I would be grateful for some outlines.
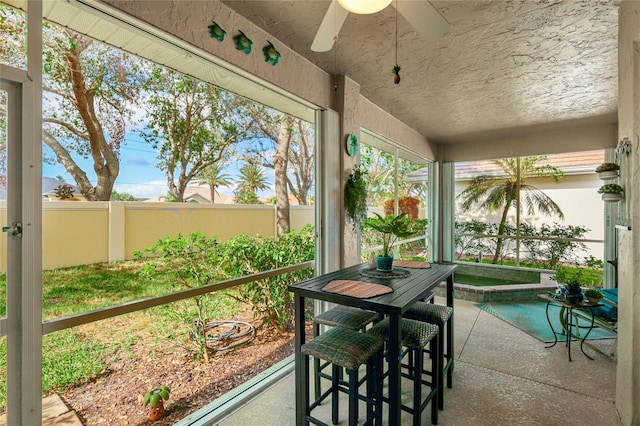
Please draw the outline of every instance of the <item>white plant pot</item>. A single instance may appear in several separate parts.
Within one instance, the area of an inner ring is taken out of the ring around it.
[[[599,179],[605,181],[615,179],[618,177],[618,171],[612,170],[614,171],[606,171],[600,172],[598,173]]]
[[[606,202],[616,202],[622,200],[622,194],[612,193],[603,193],[602,196],[602,200]]]

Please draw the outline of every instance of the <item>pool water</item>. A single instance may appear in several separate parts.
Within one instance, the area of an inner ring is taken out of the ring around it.
[[[463,284],[477,286],[495,286],[506,285],[523,284],[527,284],[527,281],[523,281],[503,279],[487,277],[483,277],[456,273],[454,276],[454,282],[459,284]]]

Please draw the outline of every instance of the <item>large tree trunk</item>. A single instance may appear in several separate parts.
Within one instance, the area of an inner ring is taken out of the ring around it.
[[[502,235],[506,227],[507,214],[511,204],[511,200],[507,198],[507,202],[503,210],[500,224],[498,230],[498,235]],[[496,250],[492,262],[493,264],[497,264],[499,259],[502,248],[503,242],[503,238],[498,236],[496,244]]]
[[[290,230],[289,209],[290,211],[287,186],[287,176],[288,154],[291,138],[291,128],[294,122],[294,117],[287,115],[281,124],[274,159],[275,185],[276,189],[277,211],[277,235],[281,236]]]
[[[77,108],[86,129],[92,157],[94,170],[97,177],[97,183],[95,187],[87,184],[86,176],[71,159],[72,167],[68,161],[64,163],[67,170],[74,178],[78,184],[83,195],[90,201],[106,201],[110,200],[112,189],[119,172],[119,159],[110,146],[105,137],[103,129],[95,110],[94,100],[95,88],[85,86],[85,79],[79,57],[81,49],[68,51],[65,56],[67,61],[69,76]],[[58,150],[55,155],[59,156],[60,152]],[[45,142],[51,139],[45,138]]]

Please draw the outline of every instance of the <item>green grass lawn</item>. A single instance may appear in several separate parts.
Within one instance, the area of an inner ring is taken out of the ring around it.
[[[190,324],[196,316],[194,300],[186,300],[153,308],[131,314],[124,323],[131,324],[129,328],[109,330],[109,339],[83,331],[83,327],[75,327],[43,336],[42,387],[43,394],[60,391],[95,378],[106,372],[108,360],[127,348],[139,338],[140,322],[153,323],[157,338],[168,338],[187,343],[189,339]],[[97,264],[47,271],[43,272],[43,318],[50,319],[88,311],[130,301],[167,294],[183,288],[180,284],[172,281],[168,275],[159,274],[152,279],[143,278],[138,273],[141,263],[136,261]],[[206,297],[205,305],[211,319],[228,318],[245,309],[225,293],[219,292]],[[6,336],[0,339],[0,413],[6,410],[6,359],[7,347]],[[6,277],[3,273],[0,277],[0,316],[6,316]]]

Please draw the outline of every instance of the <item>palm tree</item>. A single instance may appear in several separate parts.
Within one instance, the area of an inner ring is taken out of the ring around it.
[[[236,194],[244,194],[244,196],[239,198],[244,199],[257,200],[257,191],[262,190],[269,189],[270,187],[263,167],[258,164],[252,162],[248,162],[240,168],[240,176],[238,180],[238,184]]]
[[[509,209],[513,206],[524,205],[528,214],[533,215],[536,209],[547,216],[556,215],[561,219],[565,218],[559,206],[547,195],[541,190],[531,185],[526,184],[526,180],[532,178],[549,178],[557,183],[564,177],[564,173],[556,167],[547,164],[543,165],[538,164],[547,159],[545,155],[519,158],[520,171],[518,175],[518,159],[513,158],[509,159],[494,160],[493,164],[501,168],[503,174],[498,176],[482,175],[473,179],[467,188],[457,196],[464,201],[461,206],[465,212],[470,210],[479,203],[479,208],[493,212],[502,209],[495,254],[492,263],[497,263],[502,247],[503,240],[501,236],[505,230]],[[520,202],[518,198],[520,193]]]
[[[199,173],[194,181],[195,183],[208,185],[210,189],[210,200],[213,205],[215,198],[215,194],[218,193],[217,188],[222,186],[229,187],[233,184],[233,178],[228,174],[223,172],[223,168],[219,163],[215,163],[208,166]]]

